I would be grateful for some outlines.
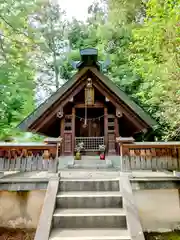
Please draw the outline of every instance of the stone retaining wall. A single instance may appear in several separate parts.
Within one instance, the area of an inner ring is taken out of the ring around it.
[[[155,189],[149,190],[146,189],[142,190],[134,190],[133,192],[135,199],[136,204],[138,208],[141,222],[143,229],[143,231],[153,231],[158,232],[171,231],[175,229],[178,229],[180,225],[180,206],[179,193],[178,189]]]
[[[24,229],[22,228],[31,229],[36,229],[41,211],[46,191],[42,190],[43,191],[25,191],[15,192],[1,191],[0,194],[0,227],[7,228],[19,228]]]

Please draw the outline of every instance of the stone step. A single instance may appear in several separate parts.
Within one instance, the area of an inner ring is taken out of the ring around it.
[[[91,157],[93,158],[91,159],[86,158],[82,160],[75,160],[72,165],[71,163],[69,166],[69,168],[80,169],[101,169],[112,168],[112,163],[109,159],[105,160],[100,160],[96,158]]]
[[[56,209],[53,215],[53,227],[56,228],[109,228],[107,227],[116,228],[127,228],[125,211],[124,209],[114,208],[102,208],[96,209],[88,208],[84,209],[81,208],[77,209]]]
[[[80,191],[76,192],[72,191],[73,192],[59,192],[57,195],[56,204],[57,208],[122,208],[122,196],[120,192],[119,191],[115,192],[94,192],[96,191],[88,192],[82,192]]]
[[[74,163],[77,164],[82,164],[80,165],[89,164],[106,164],[106,160],[101,160],[95,159],[91,158],[93,159],[79,160],[75,160]]]
[[[88,164],[84,165],[86,164],[82,165],[80,164],[76,164],[72,166],[67,167],[69,168],[80,169],[108,169],[112,167],[110,165],[102,164]]]
[[[115,169],[111,170],[105,170],[107,169],[101,170],[90,170],[92,171],[85,169],[80,171],[77,169],[69,170],[65,169],[67,170],[60,171],[60,175],[61,179],[94,179],[109,179],[113,178],[115,179],[119,178],[119,172],[116,170]]]
[[[73,179],[75,180],[62,179],[60,182],[59,187],[59,191],[119,191],[119,180],[117,179]]]
[[[131,239],[128,230],[122,229],[124,230],[118,229],[100,229],[94,228],[96,229],[53,229],[49,239],[52,240],[129,240]]]

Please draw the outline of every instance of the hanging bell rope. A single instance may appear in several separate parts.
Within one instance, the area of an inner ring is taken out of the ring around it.
[[[87,126],[87,104],[85,104],[85,116],[84,123],[83,127],[86,128]]]

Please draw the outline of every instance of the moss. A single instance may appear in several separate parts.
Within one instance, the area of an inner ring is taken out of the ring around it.
[[[4,228],[0,228],[0,239],[9,240],[7,239],[16,240],[34,240],[35,232],[37,230],[33,229],[17,229],[19,228],[12,229]]]
[[[174,232],[161,233],[157,233],[153,232],[149,233],[145,232],[144,234],[145,238],[145,240],[180,240],[180,231],[172,231]]]

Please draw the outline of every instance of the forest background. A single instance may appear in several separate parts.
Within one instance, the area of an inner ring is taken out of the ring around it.
[[[11,135],[24,137],[24,133],[17,130],[16,125],[74,74],[73,61],[79,61],[79,49],[87,47],[96,47],[99,51],[99,60],[104,61],[110,60],[109,68],[102,64],[102,71],[156,120],[158,124],[154,130],[158,140],[180,140],[180,0],[98,0],[88,7],[88,16],[86,21],[80,21],[74,18],[70,21],[57,2],[48,2],[40,0],[0,0],[0,140]]]

